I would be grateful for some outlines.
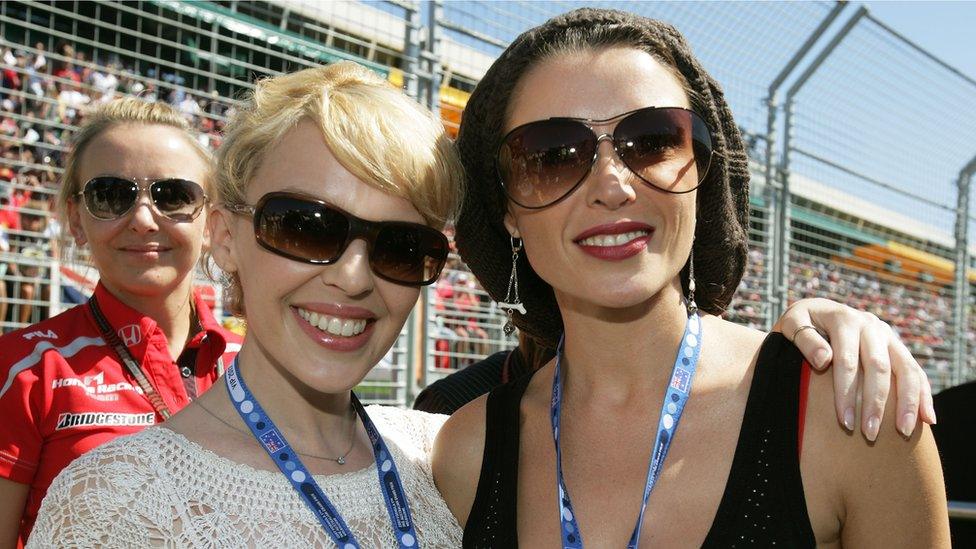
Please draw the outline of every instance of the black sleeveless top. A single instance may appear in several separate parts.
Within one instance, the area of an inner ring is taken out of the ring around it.
[[[749,546],[814,547],[815,538],[808,515],[800,472],[798,443],[801,353],[779,333],[772,333],[767,338],[760,351],[727,484],[713,523],[702,546],[709,547],[740,547]],[[531,378],[530,374],[490,392],[486,405],[486,439],[479,484],[463,536],[463,546],[467,548],[517,548],[517,492],[520,402]]]

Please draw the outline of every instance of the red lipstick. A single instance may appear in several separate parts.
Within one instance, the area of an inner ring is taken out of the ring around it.
[[[647,244],[651,239],[655,230],[653,226],[643,223],[627,221],[600,225],[589,228],[578,235],[573,240],[580,248],[586,254],[599,259],[613,261],[620,261],[634,256],[646,250]],[[583,244],[582,241],[595,236],[613,236],[631,232],[640,232],[644,234],[621,244],[608,246]]]

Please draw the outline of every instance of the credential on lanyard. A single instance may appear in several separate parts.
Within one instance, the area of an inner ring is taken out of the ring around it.
[[[340,549],[357,549],[361,547],[341,515],[316,482],[286,439],[251,393],[239,372],[238,359],[236,358],[223,377],[233,406],[259,443],[319,521],[325,531]],[[406,496],[392,455],[359,399],[352,393],[352,403],[367,432],[374,455],[381,492],[384,498],[391,524],[400,549],[411,549],[417,547],[417,536]]]
[[[627,548],[636,549],[639,542],[643,520],[649,497],[659,476],[665,459],[690,393],[693,379],[699,359],[702,334],[701,319],[696,312],[689,315],[670,380],[661,409],[658,427],[653,444],[652,456],[649,463],[640,511]],[[583,549],[582,538],[563,475],[561,464],[560,421],[562,390],[560,383],[560,369],[564,348],[564,336],[559,342],[553,378],[551,409],[551,420],[556,456],[558,503],[560,514],[562,544],[565,549]]]

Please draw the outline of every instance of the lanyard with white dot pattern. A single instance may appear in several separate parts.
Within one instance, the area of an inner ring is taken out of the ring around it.
[[[232,404],[259,443],[302,498],[328,534],[340,549],[359,549],[360,545],[338,511],[326,496],[285,438],[256,400],[240,375],[237,358],[224,376],[226,385]],[[418,546],[416,533],[406,498],[394,460],[381,436],[357,397],[352,393],[352,403],[363,424],[369,438],[374,455],[381,489],[400,549],[411,549]]]
[[[700,317],[695,313],[689,315],[662,407],[651,459],[649,464],[640,512],[627,549],[636,549],[640,538],[644,514],[650,494],[660,474],[662,466],[677,428],[686,403],[690,395],[692,380],[697,367],[700,352],[702,332]],[[555,447],[558,490],[558,502],[560,514],[562,542],[564,549],[583,549],[582,538],[562,472],[560,438],[559,432],[562,391],[560,383],[560,369],[564,348],[564,338],[560,338],[553,379],[551,410],[551,420]]]

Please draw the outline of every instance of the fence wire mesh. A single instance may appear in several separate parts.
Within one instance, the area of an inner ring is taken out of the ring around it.
[[[179,109],[197,131],[200,143],[213,150],[220,143],[223,126],[242,94],[252,89],[258,78],[345,59],[355,59],[399,84],[403,82],[405,23],[414,4],[369,5],[352,2],[275,4],[263,2],[192,2],[170,1],[111,2],[10,2],[0,3],[0,45],[4,72],[0,88],[3,123],[0,169],[3,220],[0,227],[0,330],[6,331],[36,322],[89,295],[98,276],[84,251],[58,239],[61,227],[53,205],[70,140],[89,108],[118,96],[131,95],[150,101],[164,101]],[[410,380],[408,342],[412,333],[408,325],[392,351],[364,382],[361,390],[366,401],[406,405]],[[220,290],[198,272],[199,287],[220,308]],[[63,255],[58,246],[68,247]]]
[[[751,3],[647,2],[445,2],[437,20],[444,28],[443,60],[453,80],[470,90],[491,63],[517,35],[555,15],[584,6],[605,7],[629,11],[671,23],[683,33],[706,69],[721,83],[748,145],[754,169],[749,233],[750,259],[747,271],[727,314],[730,320],[758,328],[769,327],[769,262],[772,222],[769,202],[765,195],[761,166],[765,163],[766,99],[769,85],[794,53],[834,7],[834,3],[820,2],[770,4]],[[505,319],[488,311],[487,327],[501,326]],[[430,354],[426,365],[436,378],[441,369]],[[492,339],[491,350],[505,342]]]
[[[789,256],[791,299],[820,293],[870,311],[892,324],[929,374],[936,388],[952,384],[953,340],[966,337],[967,327],[955,325],[955,306],[967,306],[955,285],[955,260],[958,245],[954,232],[957,214],[957,181],[960,169],[973,157],[976,140],[975,81],[958,74],[869,15],[862,17],[799,90],[791,107],[789,174],[792,193],[792,239]]]
[[[792,106],[775,110],[774,134],[767,134],[769,88],[815,31],[840,8],[834,2],[588,2],[592,6],[621,9],[670,22],[684,34],[701,62],[721,84],[748,144],[754,176],[751,197],[749,266],[726,318],[761,329],[770,327],[777,297],[829,296],[872,312],[895,326],[939,388],[976,376],[976,313],[968,273],[961,277],[969,293],[960,291],[957,264],[973,259],[953,230],[960,210],[957,189],[963,167],[976,155],[974,83],[907,41],[869,15],[859,20],[793,97]],[[59,261],[59,222],[51,207],[71,135],[90,107],[115,96],[129,95],[172,103],[194,124],[204,145],[218,147],[223,126],[240,98],[261,77],[344,59],[364,63],[439,112],[449,133],[456,133],[468,95],[490,64],[517,34],[555,15],[585,5],[581,2],[458,2],[285,0],[272,2],[146,0],[134,2],[12,1],[0,3],[0,44],[3,75],[0,84],[0,199],[0,329],[8,330],[42,318],[83,297],[95,277],[82,253],[66,264]],[[418,387],[516,343],[501,330],[505,319],[458,258],[454,256],[440,281],[429,289],[391,354],[363,385],[369,401],[407,405]],[[820,41],[784,84],[783,93],[822,46]],[[976,236],[976,215],[965,214],[968,242]],[[779,265],[784,265],[786,288],[778,287]],[[776,177],[766,182],[767,163]],[[790,193],[780,190],[785,175]]]

